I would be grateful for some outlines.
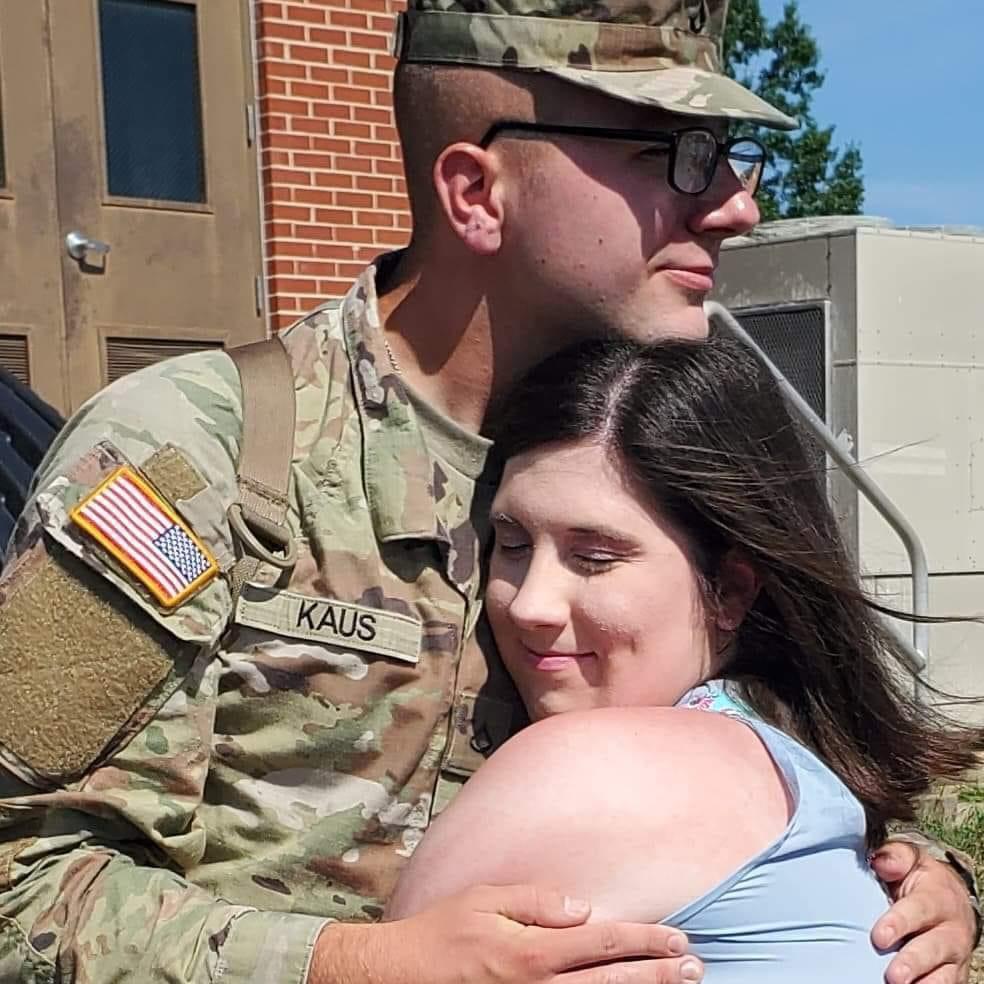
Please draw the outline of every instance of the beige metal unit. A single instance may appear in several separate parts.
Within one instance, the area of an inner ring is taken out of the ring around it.
[[[929,558],[931,610],[934,614],[984,615],[984,300],[984,233],[896,229],[882,221],[841,219],[777,223],[723,251],[717,299],[731,308],[819,412],[918,532]],[[871,588],[891,603],[906,607],[911,597],[908,560],[897,536],[835,471],[830,477],[834,502]],[[928,680],[942,688],[969,695],[984,694],[984,625],[952,624],[930,629]],[[973,710],[974,717],[984,721],[984,706]]]

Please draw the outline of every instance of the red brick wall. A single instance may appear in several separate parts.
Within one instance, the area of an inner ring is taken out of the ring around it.
[[[391,77],[394,62],[388,51],[393,22],[404,0],[259,0],[256,4],[259,59],[260,132],[271,328],[278,331],[325,298],[344,293],[354,276],[379,252],[405,244],[410,224],[396,133],[392,122]]]

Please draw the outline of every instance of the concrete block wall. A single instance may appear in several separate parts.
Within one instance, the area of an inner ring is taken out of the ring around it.
[[[344,293],[353,278],[375,255],[408,242],[410,223],[398,143],[392,118],[390,37],[396,15],[404,6],[403,0],[258,0],[256,7],[260,133],[270,327],[278,331],[324,299]]]

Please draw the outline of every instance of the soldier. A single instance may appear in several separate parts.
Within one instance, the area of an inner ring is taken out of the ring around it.
[[[482,428],[511,383],[533,362],[577,338],[582,322],[634,337],[707,331],[702,309],[722,241],[759,220],[753,196],[763,162],[755,144],[729,138],[732,123],[791,127],[794,121],[721,75],[719,54],[726,0],[645,0],[634,5],[477,3],[443,9],[424,1],[401,18],[395,98],[414,220],[412,245],[365,270],[342,302],[320,308],[285,334],[289,366],[264,349],[259,373],[217,351],[176,359],[118,382],[85,405],[53,447],[14,539],[0,590],[0,977],[5,981],[255,981],[347,984],[596,982],[695,980],[702,973],[680,933],[651,926],[586,924],[589,905],[523,886],[476,889],[404,922],[372,923],[428,822],[487,753],[522,723],[479,623],[484,518],[494,477]],[[888,849],[881,871],[897,881],[899,901],[879,926],[883,946],[915,933],[889,971],[894,982],[963,980],[975,932],[964,883],[950,867],[898,845]]]

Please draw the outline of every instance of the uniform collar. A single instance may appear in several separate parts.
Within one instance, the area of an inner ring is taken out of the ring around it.
[[[353,374],[353,386],[361,422],[365,489],[376,535],[381,543],[401,539],[430,539],[443,544],[452,581],[462,587],[472,582],[477,564],[477,539],[464,505],[456,495],[444,492],[437,466],[425,443],[423,434],[403,380],[393,366],[387,350],[378,307],[377,278],[383,277],[398,259],[398,252],[384,255],[361,274],[341,304],[342,331]],[[475,543],[465,554],[475,553],[475,557],[460,558],[462,540]]]

